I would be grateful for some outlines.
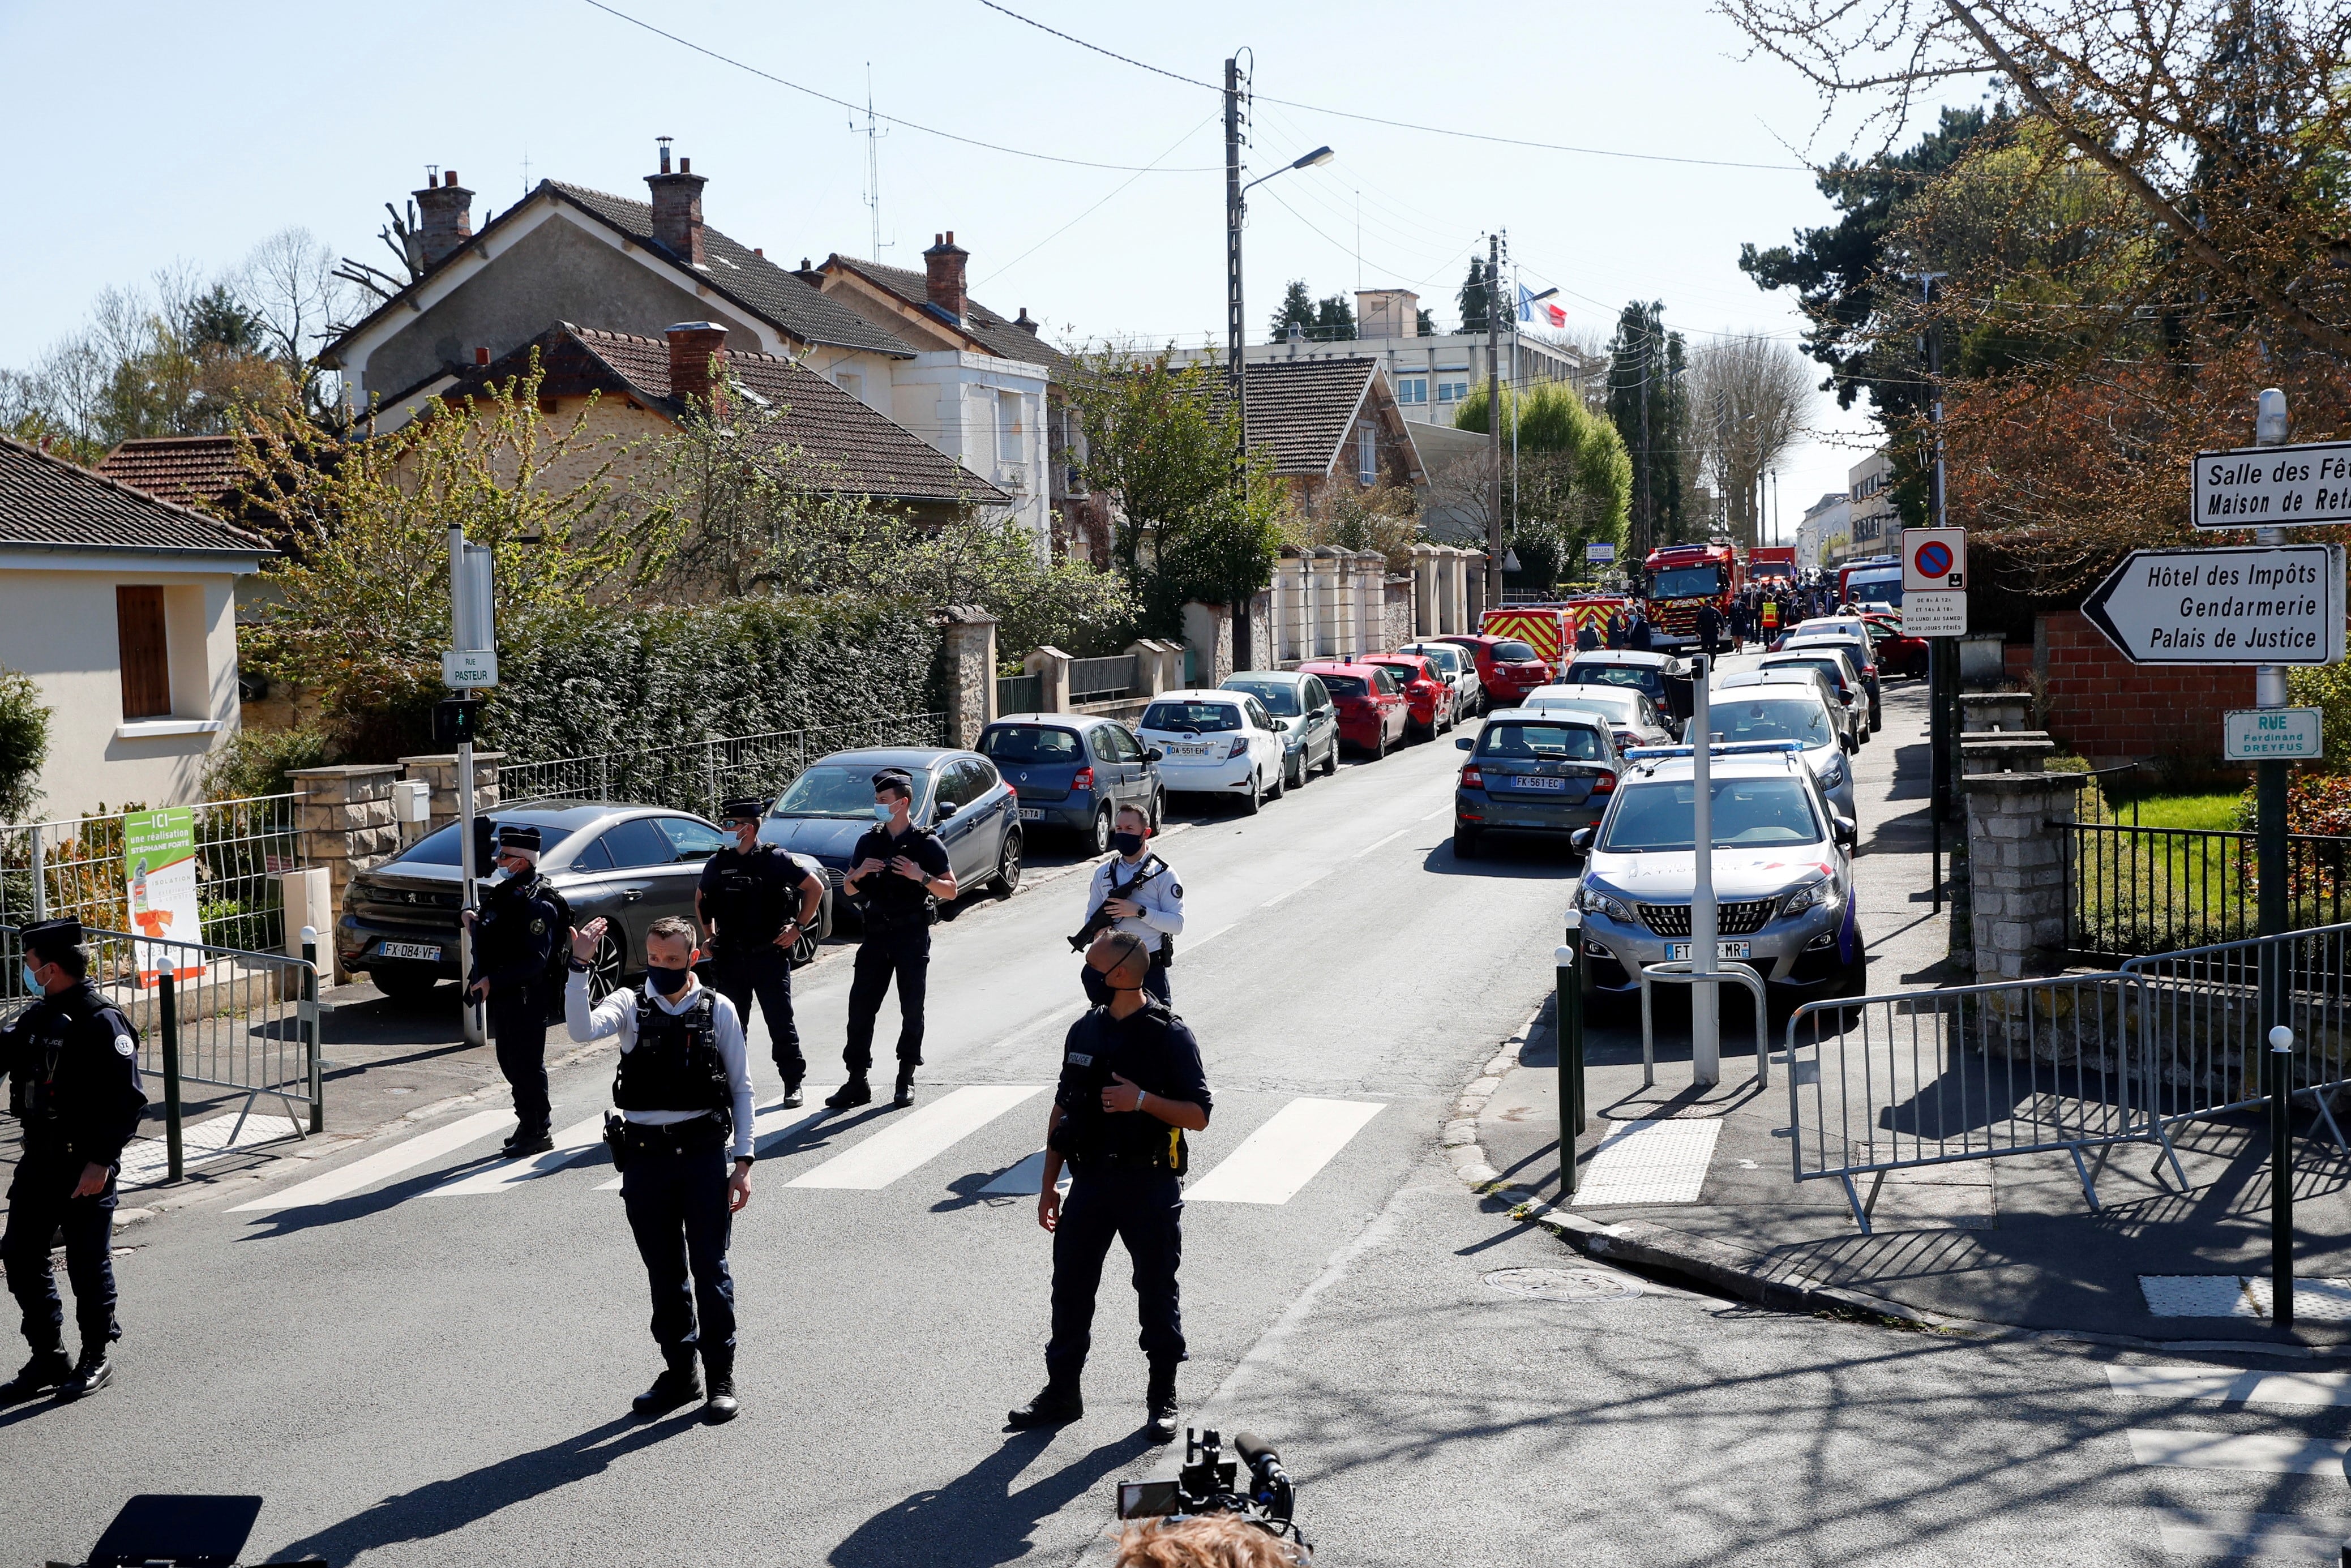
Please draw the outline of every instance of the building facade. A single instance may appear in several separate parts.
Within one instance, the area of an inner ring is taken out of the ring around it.
[[[1848,470],[1848,538],[1842,551],[1830,557],[1833,561],[1854,556],[1870,556],[1886,552],[1886,542],[1901,528],[1890,494],[1894,477],[1889,456],[1881,449]]]
[[[1819,569],[1851,553],[1851,497],[1847,492],[1833,492],[1824,494],[1805,510],[1797,532],[1796,543],[1798,569],[1804,570]]]

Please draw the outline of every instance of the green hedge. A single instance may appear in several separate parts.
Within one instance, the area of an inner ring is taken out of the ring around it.
[[[668,746],[685,741],[935,711],[943,705],[942,635],[924,605],[844,598],[751,600],[706,608],[607,609],[588,619],[539,631],[500,653],[500,685],[484,716],[485,741],[517,762]]]

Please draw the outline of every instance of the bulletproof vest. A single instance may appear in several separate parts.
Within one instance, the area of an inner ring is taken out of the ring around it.
[[[797,869],[773,846],[759,846],[747,856],[728,850],[733,863],[721,866],[715,877],[716,886],[705,900],[718,926],[718,941],[729,949],[771,944],[798,905],[789,895],[798,886]]]
[[[625,1111],[730,1111],[733,1099],[725,1064],[715,1043],[714,995],[705,986],[684,1011],[673,1015],[642,994],[637,998],[635,1042],[621,1058],[614,1086],[614,1103]]]
[[[78,1059],[77,1053],[114,1051],[116,1040],[128,1037],[135,1049],[140,1035],[126,1015],[86,983],[38,1001],[17,1025],[19,1047],[10,1085],[10,1112],[22,1119],[28,1143],[52,1143],[69,1136],[69,1124],[99,1108],[89,1102],[100,1092],[102,1081],[95,1071],[101,1063]]]
[[[1128,1064],[1123,1044],[1148,1031],[1165,1032],[1171,1019],[1164,1005],[1147,995],[1144,1009],[1125,1020],[1113,1019],[1105,1008],[1088,1015],[1094,1026],[1080,1031],[1070,1044],[1067,1066],[1073,1069],[1058,1102],[1064,1116],[1052,1135],[1053,1145],[1075,1169],[1115,1165],[1169,1170],[1180,1175],[1188,1168],[1188,1152],[1182,1130],[1144,1113],[1112,1113],[1102,1110],[1101,1093]]]

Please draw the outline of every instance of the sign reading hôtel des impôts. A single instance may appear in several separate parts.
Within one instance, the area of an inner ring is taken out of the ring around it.
[[[2318,665],[2341,661],[2345,649],[2345,556],[2341,546],[2312,544],[2257,547],[2138,550],[2128,555],[2084,602],[2083,612],[2135,664],[2164,664]]]
[[[2193,463],[2193,523],[2201,529],[2228,529],[2351,522],[2351,443],[2324,443],[2199,453]]]

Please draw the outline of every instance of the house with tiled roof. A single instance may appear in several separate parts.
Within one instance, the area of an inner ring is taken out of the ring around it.
[[[1302,501],[1328,483],[1418,485],[1426,481],[1425,466],[1384,371],[1377,361],[1361,357],[1248,363],[1244,392],[1248,444],[1271,449],[1276,472],[1290,481]],[[1228,395],[1228,382],[1220,374],[1212,386],[1219,401]]]
[[[789,361],[908,432],[1002,495],[1009,513],[1032,529],[1042,551],[1050,538],[1050,446],[1045,436],[1047,373],[1043,366],[905,336],[704,221],[705,177],[682,159],[674,170],[665,138],[643,202],[550,179],[475,230],[471,193],[448,171],[413,194],[421,219],[407,238],[413,277],[329,344],[321,358],[342,373],[354,410],[386,430],[479,369],[503,361],[559,322],[658,340],[673,324],[707,322],[725,330],[728,351]]]
[[[229,501],[242,476],[234,437],[227,434],[134,438],[120,443],[95,465],[99,474],[179,506],[218,512]]]
[[[49,746],[39,780],[46,817],[80,815],[104,803],[184,804],[198,800],[204,760],[235,731],[239,709],[235,584],[263,567],[275,552],[259,538],[212,517],[90,471],[25,444],[0,437],[0,665],[31,676],[51,711]]]

